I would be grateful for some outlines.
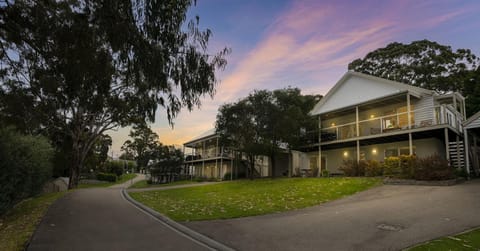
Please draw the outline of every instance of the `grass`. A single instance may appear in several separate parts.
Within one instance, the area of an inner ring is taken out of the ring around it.
[[[122,174],[119,179],[118,178],[116,182],[95,183],[91,184],[78,184],[78,187],[76,188],[91,188],[108,187],[113,185],[120,184],[126,182],[131,179],[135,178],[138,175],[134,174]]]
[[[480,250],[480,229],[476,229],[471,231],[454,236],[449,236],[427,242],[418,246],[414,247],[408,250],[414,251],[441,250],[466,250],[464,251],[471,250]]]
[[[266,214],[285,211],[316,205],[343,197],[381,184],[381,180],[376,178],[282,178],[280,179],[265,179],[250,181],[245,180],[229,182],[205,186],[184,188],[160,191],[130,192],[132,198],[177,221],[187,221],[221,219],[233,218]]]
[[[4,215],[0,216],[0,250],[6,251],[23,250],[27,242],[32,235],[41,219],[45,214],[50,205],[56,200],[64,195],[67,192],[59,192],[57,193],[51,193],[28,199],[18,204]]]
[[[162,184],[149,184],[148,185],[147,180],[142,180],[135,183],[131,186],[128,188],[143,188],[158,187],[171,186],[188,184],[199,183],[196,181],[192,181],[188,180],[178,181],[170,183]]]

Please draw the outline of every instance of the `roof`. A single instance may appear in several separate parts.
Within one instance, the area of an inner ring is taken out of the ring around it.
[[[479,111],[466,120],[463,124],[465,128],[469,129],[474,128],[480,128],[480,111]]]
[[[184,145],[191,144],[208,138],[215,137],[217,135],[215,131],[215,128],[212,128],[195,137],[189,141],[184,143]]]
[[[385,79],[353,71],[347,71],[342,77],[314,107],[310,113],[312,115],[317,115],[359,104],[380,98],[398,94],[402,92],[407,92],[412,95],[419,97],[426,95],[431,95],[435,93],[433,91],[422,88]]]

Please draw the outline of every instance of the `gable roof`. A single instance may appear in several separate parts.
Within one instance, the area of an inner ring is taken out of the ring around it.
[[[184,145],[191,144],[204,139],[211,138],[215,137],[217,135],[215,131],[215,128],[212,128],[195,137],[189,141],[184,143]]]
[[[318,115],[343,108],[359,104],[367,101],[398,94],[402,92],[407,92],[418,97],[425,95],[431,95],[435,92],[433,91],[422,88],[385,79],[353,71],[347,71],[342,77],[314,107],[310,113],[312,115]]]
[[[463,124],[465,128],[469,129],[474,128],[480,128],[480,111],[479,111],[466,120]]]

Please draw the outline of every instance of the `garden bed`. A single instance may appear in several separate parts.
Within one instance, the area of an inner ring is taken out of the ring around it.
[[[460,178],[445,180],[433,180],[429,181],[419,180],[407,179],[389,178],[385,178],[382,182],[386,185],[413,185],[434,186],[450,186],[458,184],[464,182],[465,180],[464,178]]]

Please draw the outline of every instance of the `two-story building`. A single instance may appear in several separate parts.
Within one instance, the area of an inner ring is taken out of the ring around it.
[[[241,153],[234,151],[231,148],[225,147],[221,144],[219,135],[215,133],[215,129],[211,129],[189,141],[184,143],[185,165],[185,174],[190,175],[193,177],[212,178],[222,180],[227,180],[245,176],[246,168],[249,163]],[[255,160],[255,168],[256,176],[263,177],[269,176],[269,161],[267,156],[257,156]]]
[[[458,93],[440,94],[433,91],[360,73],[350,71],[345,74],[311,111],[311,115],[317,116],[319,121],[318,164],[321,170],[327,169],[332,173],[340,172],[339,168],[344,160],[373,160],[382,161],[388,156],[413,155],[424,157],[436,154],[450,161],[455,167],[464,167],[463,129],[462,124],[465,120],[465,105],[464,98]]]
[[[310,112],[312,116],[318,117],[318,134],[311,138],[300,151],[289,151],[292,155],[276,162],[284,164],[274,176],[299,175],[303,173],[321,173],[321,170],[327,170],[331,173],[341,173],[340,168],[344,160],[374,160],[382,162],[386,157],[404,155],[415,155],[419,157],[426,157],[436,154],[448,160],[454,167],[465,168],[466,161],[478,169],[478,156],[471,154],[465,158],[464,149],[464,133],[466,124],[470,128],[480,124],[480,114],[469,122],[465,120],[465,98],[457,92],[442,94],[429,90],[360,73],[349,71],[341,78]],[[186,152],[188,169],[191,174],[201,177],[213,177],[222,179],[226,173],[235,174],[242,171],[241,156],[219,145],[219,139],[213,129],[183,145],[191,150],[190,154]],[[257,161],[256,168],[261,176],[269,176],[269,159],[263,156]],[[467,142],[477,142],[477,137],[472,137]],[[476,144],[469,150],[479,152]],[[240,159],[238,163],[233,160]]]

